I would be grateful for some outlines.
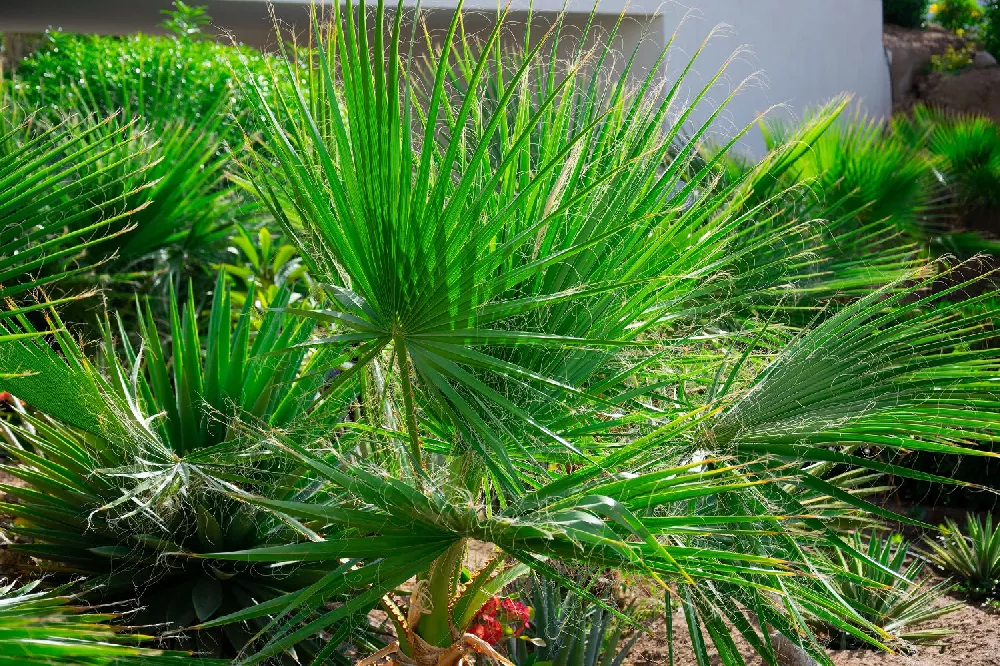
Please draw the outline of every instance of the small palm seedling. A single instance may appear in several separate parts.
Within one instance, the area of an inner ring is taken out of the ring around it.
[[[925,538],[923,556],[932,563],[962,580],[965,590],[975,598],[994,598],[1000,585],[1000,528],[994,529],[992,516],[988,515],[984,518],[970,513],[966,520],[966,529],[964,533],[954,521],[947,518],[939,536]]]
[[[0,664],[15,666],[177,666],[192,663],[188,653],[165,651],[140,647],[142,642],[152,640],[149,636],[123,633],[107,624],[115,615],[86,613],[84,607],[72,604],[77,597],[62,588],[51,591],[42,590],[38,581],[19,586],[15,583],[0,580]],[[225,662],[210,660],[198,660],[205,666],[222,666]]]
[[[106,324],[101,373],[55,320],[57,352],[43,342],[27,345],[3,359],[4,367],[14,370],[46,364],[49,370],[41,376],[21,372],[24,383],[11,389],[31,406],[44,405],[45,416],[24,415],[25,428],[11,428],[6,454],[21,463],[4,469],[25,484],[3,489],[18,502],[2,508],[17,521],[11,530],[26,542],[10,546],[37,559],[42,569],[63,576],[87,575],[102,587],[90,596],[101,601],[127,601],[136,597],[141,608],[132,621],[176,630],[265,601],[323,577],[324,567],[260,567],[190,559],[187,554],[291,543],[305,537],[298,523],[256,510],[231,493],[255,491],[290,500],[308,498],[313,491],[300,469],[275,455],[272,447],[246,445],[245,431],[278,429],[307,414],[319,424],[328,417],[319,390],[326,375],[323,353],[307,357],[307,349],[295,347],[309,338],[314,323],[270,310],[253,333],[248,303],[233,324],[229,291],[220,275],[207,323],[208,339],[202,348],[193,298],[182,309],[171,299],[168,343],[164,343],[148,304],[140,314],[139,347],[133,347],[127,332],[119,328],[119,345],[114,344],[111,326]],[[250,625],[176,639],[202,652],[233,655],[246,640]],[[276,307],[287,303],[288,292],[275,295]],[[31,330],[22,318],[22,333]]]
[[[898,640],[898,648],[905,650],[911,645],[933,643],[950,634],[950,630],[935,628],[919,628],[923,624],[961,608],[961,603],[945,603],[941,600],[948,588],[948,581],[925,587],[919,580],[924,568],[924,562],[910,553],[908,543],[894,535],[883,537],[873,530],[869,535],[866,546],[859,532],[854,532],[853,543],[856,551],[865,554],[867,558],[853,557],[842,552],[838,555],[844,568],[858,576],[858,582],[843,581],[838,588],[841,595],[860,613],[873,623]],[[855,636],[854,632],[836,623],[828,623],[834,643],[842,649],[866,641]]]

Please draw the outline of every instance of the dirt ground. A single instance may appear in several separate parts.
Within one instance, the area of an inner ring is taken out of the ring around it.
[[[943,641],[944,647],[921,647],[916,654],[908,656],[888,654],[871,650],[830,651],[831,659],[838,666],[1000,666],[1000,613],[971,605],[966,605],[953,613],[928,623],[925,627],[944,627],[955,632]],[[652,628],[654,634],[640,639],[622,666],[668,666],[667,636],[665,619],[658,619]],[[674,639],[674,666],[697,666],[682,613],[678,610],[673,617]],[[748,648],[744,654],[753,666],[764,663],[759,658],[748,659],[754,653]],[[721,660],[714,656],[712,666],[721,665]]]

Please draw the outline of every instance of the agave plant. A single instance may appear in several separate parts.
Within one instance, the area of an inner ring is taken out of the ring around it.
[[[950,634],[950,630],[938,628],[923,629],[918,626],[961,608],[961,603],[939,603],[950,584],[946,581],[924,587],[919,580],[924,568],[924,561],[910,556],[909,544],[894,534],[884,538],[873,530],[869,535],[866,547],[859,531],[854,533],[853,542],[855,549],[867,555],[867,560],[839,553],[843,566],[861,579],[878,583],[878,588],[855,582],[844,582],[839,587],[844,597],[869,620],[903,642],[899,647],[905,651],[912,645],[931,644]],[[838,640],[842,650],[855,638],[833,626],[834,641]]]
[[[82,612],[84,608],[72,604],[77,598],[64,588],[48,591],[42,590],[38,581],[20,585],[0,580],[0,663],[13,665],[122,666],[146,664],[153,666],[191,663],[188,654],[140,647],[141,642],[151,640],[149,636],[122,633],[107,624],[115,615]],[[209,666],[222,666],[223,662],[206,659],[197,662]]]
[[[774,652],[760,631],[778,630],[828,664],[801,618],[828,614],[883,647],[892,637],[852,608],[834,583],[859,578],[812,546],[820,543],[871,560],[806,510],[783,485],[807,487],[874,514],[888,513],[803,468],[809,462],[828,462],[932,480],[866,453],[870,448],[982,453],[965,447],[971,430],[988,440],[998,433],[993,398],[983,383],[998,365],[990,346],[944,355],[957,342],[989,339],[988,316],[961,320],[950,293],[916,297],[927,281],[872,292],[763,358],[754,339],[730,357],[710,359],[716,379],[707,386],[649,380],[649,366],[682,366],[708,316],[746,298],[731,281],[757,249],[777,245],[788,228],[771,224],[766,203],[748,206],[745,190],[713,180],[725,150],[691,174],[696,145],[709,127],[696,128],[678,148],[689,107],[663,131],[677,88],[660,97],[653,74],[633,87],[605,69],[615,35],[593,50],[584,38],[563,67],[560,20],[513,52],[500,44],[506,15],[477,43],[462,31],[461,9],[420,68],[408,58],[402,7],[391,15],[381,3],[372,17],[363,6],[333,9],[332,23],[314,25],[315,60],[288,64],[287,79],[302,82],[293,96],[259,90],[249,76],[245,89],[264,148],[246,175],[332,298],[330,308],[297,311],[327,327],[317,345],[351,365],[331,379],[329,390],[362,396],[360,419],[329,430],[303,428],[267,439],[313,473],[328,495],[305,502],[256,497],[248,501],[300,520],[323,540],[211,554],[233,562],[338,562],[340,573],[297,593],[202,624],[203,628],[268,617],[258,650],[245,663],[259,663],[322,631],[346,638],[361,616],[412,575],[421,580],[397,642],[375,656],[406,664],[447,664],[479,650],[497,658],[469,629],[467,604],[458,611],[461,563],[467,539],[482,540],[616,616],[621,613],[574,584],[548,561],[639,571],[666,587],[680,586],[694,635],[706,631],[729,663],[742,663],[727,625],[770,659]],[[323,600],[341,593],[351,600],[332,609]]]
[[[91,596],[106,602],[137,599],[142,608],[132,621],[177,630],[263,601],[323,577],[324,566],[260,568],[219,562],[199,563],[185,555],[293,542],[302,538],[296,521],[263,514],[230,494],[265,488],[271,496],[302,500],[315,492],[299,468],[278,457],[267,446],[248,446],[243,430],[280,429],[308,412],[318,425],[325,419],[324,400],[317,392],[325,378],[322,352],[308,359],[305,348],[288,354],[273,353],[307,340],[314,327],[308,320],[291,321],[276,311],[265,314],[252,338],[248,303],[233,326],[229,291],[220,275],[207,323],[208,343],[201,347],[193,298],[182,309],[172,298],[168,354],[148,304],[140,310],[140,341],[137,350],[122,327],[117,345],[106,322],[102,364],[91,364],[57,319],[53,323],[61,355],[44,343],[31,343],[4,357],[4,367],[14,370],[48,364],[49,371],[37,376],[24,373],[12,391],[31,405],[45,404],[46,416],[22,415],[23,426],[10,428],[6,453],[21,464],[4,467],[25,486],[4,486],[4,491],[19,502],[2,507],[16,521],[11,531],[25,542],[10,547],[38,559],[43,570],[64,576],[88,575],[102,587]],[[246,629],[229,628],[176,639],[205,653],[234,654],[247,639]],[[62,395],[62,408],[39,396],[38,390]],[[275,305],[287,303],[287,290],[276,294]],[[21,335],[30,334],[30,325],[21,318]],[[56,373],[67,383],[60,388],[51,381]]]
[[[967,589],[974,597],[994,596],[1000,581],[1000,529],[994,529],[992,515],[988,515],[984,518],[974,514],[968,514],[966,521],[966,529],[964,533],[953,520],[947,518],[939,536],[935,537],[927,537],[924,542],[925,550],[923,554],[930,562],[957,576],[964,582]]]
[[[586,607],[575,595],[536,575],[531,581],[530,595],[533,618],[532,640],[508,639],[508,653],[516,666],[551,666],[555,664],[566,666],[620,666],[630,653],[642,632],[633,630],[629,625],[616,619],[601,607]]]

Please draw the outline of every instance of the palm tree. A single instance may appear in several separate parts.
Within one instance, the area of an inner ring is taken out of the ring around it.
[[[999,364],[988,305],[976,313],[952,300],[966,284],[928,296],[922,265],[801,330],[789,327],[773,307],[761,323],[747,313],[755,303],[773,304],[776,285],[801,278],[802,254],[774,252],[809,221],[775,214],[786,193],[763,196],[753,184],[774,181],[779,161],[767,160],[731,182],[717,177],[733,141],[700,164],[699,146],[711,123],[687,131],[693,107],[681,105],[681,82],[661,90],[656,69],[637,79],[611,67],[616,30],[598,40],[591,20],[567,62],[562,18],[540,28],[532,19],[520,49],[504,47],[505,11],[485,36],[466,34],[459,8],[443,36],[427,34],[427,59],[413,55],[419,19],[380,3],[372,15],[365,5],[334,6],[330,23],[313,23],[314,59],[289,59],[275,77],[299,83],[292,89],[241,80],[252,111],[245,134],[263,139],[247,160],[246,175],[328,298],[294,307],[277,304],[278,315],[316,323],[310,338],[272,346],[269,355],[316,354],[323,383],[310,389],[340,421],[335,424],[306,412],[285,423],[260,422],[237,412],[222,444],[281,455],[300,475],[238,480],[231,465],[173,448],[174,464],[196,471],[206,482],[184,487],[199,498],[220,496],[264,510],[299,534],[283,543],[169,555],[211,567],[227,562],[324,571],[308,584],[201,623],[195,629],[259,626],[240,663],[261,663],[322,636],[312,663],[347,660],[340,646],[369,633],[366,614],[381,603],[395,624],[395,641],[374,654],[404,664],[455,664],[475,651],[500,660],[503,655],[466,629],[485,601],[531,569],[621,619],[630,620],[565,575],[561,565],[623,569],[646,575],[683,604],[695,648],[706,661],[709,640],[727,663],[742,664],[731,630],[773,663],[772,630],[829,664],[810,628],[814,618],[880,647],[893,639],[839,594],[840,582],[875,585],[828,554],[838,550],[886,570],[837,532],[838,516],[890,513],[830,479],[843,468],[948,482],[894,463],[894,452],[917,450],[987,456],[974,445],[1000,435],[995,379]],[[149,429],[158,411],[153,395],[126,401],[103,372],[72,353],[64,360],[36,341],[12,339],[0,347],[0,363],[17,368],[11,390],[71,428],[113,443],[131,470],[93,468],[92,474],[116,479],[119,498],[96,508],[106,517],[141,494],[152,470],[142,453],[170,437]],[[500,554],[465,580],[461,564],[469,539],[492,543]],[[727,332],[712,325],[739,309],[742,328]],[[411,577],[417,580],[405,604],[392,593]],[[830,499],[823,521],[809,509],[817,497]],[[193,386],[188,373],[175,371],[173,391]],[[198,349],[175,334],[174,351]],[[700,103],[722,71],[693,97]]]
[[[701,362],[711,378],[697,384],[697,337],[708,317],[753,297],[742,289],[749,274],[768,287],[783,279],[783,262],[747,265],[756,250],[779,244],[802,220],[772,225],[767,198],[747,204],[774,161],[727,185],[711,179],[731,143],[696,170],[690,169],[707,124],[681,138],[692,107],[678,108],[678,83],[661,97],[655,71],[632,86],[608,65],[615,32],[592,48],[586,31],[565,67],[556,56],[564,26],[558,19],[511,52],[500,43],[506,14],[478,41],[464,32],[461,9],[420,67],[406,47],[402,6],[392,15],[381,2],[372,17],[363,3],[313,27],[317,58],[286,78],[306,82],[293,98],[247,86],[268,153],[248,166],[248,176],[332,296],[332,307],[298,312],[328,327],[318,344],[336,349],[345,365],[328,390],[355,397],[364,386],[366,419],[330,440],[329,431],[266,435],[328,483],[331,498],[322,502],[255,501],[304,522],[326,537],[322,541],[214,555],[258,562],[339,560],[341,575],[288,598],[254,664],[321,630],[345,626],[410,576],[425,582],[396,627],[403,663],[446,663],[464,649],[484,649],[462,633],[488,582],[460,589],[455,576],[467,538],[492,543],[519,563],[576,589],[549,561],[638,570],[683,596],[696,646],[704,629],[732,663],[741,662],[725,626],[731,622],[758,651],[774,657],[753,626],[770,627],[808,645],[808,616],[830,617],[837,626],[877,644],[889,638],[842,600],[831,580],[850,575],[812,548],[817,542],[866,558],[805,508],[785,485],[817,491],[875,515],[887,512],[809,472],[812,463],[835,463],[905,476],[916,475],[870,452],[913,449],[974,453],[969,440],[996,436],[995,400],[986,383],[996,368],[996,351],[975,345],[992,335],[987,317],[961,320],[945,294],[915,298],[927,284],[887,286],[858,300],[772,352],[756,337],[730,344],[727,356]],[[329,611],[322,599],[352,589],[352,601]],[[277,603],[231,615],[232,622],[279,610]],[[800,584],[802,574],[824,581],[825,597]]]

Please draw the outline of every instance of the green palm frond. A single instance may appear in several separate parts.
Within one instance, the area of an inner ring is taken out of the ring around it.
[[[189,653],[173,652],[140,647],[141,643],[152,639],[148,636],[122,633],[108,624],[116,615],[83,612],[85,608],[72,604],[77,597],[63,588],[45,592],[36,581],[19,586],[15,583],[0,581],[0,664],[24,666],[39,665],[53,666],[63,664],[70,666],[126,666],[131,665],[168,666],[195,663]],[[207,666],[222,666],[222,661],[201,659],[197,663]]]
[[[530,488],[539,467],[525,451],[580,453],[548,425],[591,401],[583,387],[609,361],[659,323],[703,311],[718,311],[736,300],[728,274],[743,272],[756,247],[774,243],[787,227],[756,220],[760,207],[746,208],[713,185],[709,166],[692,178],[686,171],[705,126],[678,152],[674,145],[691,109],[666,133],[661,129],[678,91],[659,97],[651,73],[636,94],[606,77],[602,64],[609,55],[614,33],[593,52],[579,47],[570,67],[545,57],[558,45],[559,22],[539,41],[517,52],[500,49],[503,22],[475,48],[466,48],[457,13],[442,49],[422,68],[407,65],[401,15],[391,21],[383,6],[376,15],[375,44],[360,36],[370,20],[352,7],[328,26],[315,25],[318,55],[310,70],[288,72],[283,78],[307,82],[295,96],[279,91],[275,101],[251,79],[244,82],[267,153],[256,154],[247,175],[334,300],[330,310],[303,313],[331,327],[327,342],[360,361],[337,380],[347,382],[378,358],[391,354],[408,415],[419,404],[420,417],[406,420],[412,469],[421,467],[419,421],[474,451],[492,482],[517,496]],[[370,69],[370,51],[388,50],[387,66]],[[520,440],[523,453],[515,458],[506,447]]]
[[[117,119],[95,120],[89,127],[77,127],[70,122],[39,132],[33,119],[26,116],[16,102],[7,97],[6,83],[0,86],[0,214],[0,297],[9,298],[89,269],[94,260],[89,258],[89,251],[107,237],[121,232],[130,213],[128,197],[131,193],[120,178],[131,177],[142,167],[121,168],[117,178],[107,178],[99,166],[115,154],[126,160],[133,160],[143,153],[139,132],[127,124],[114,134],[106,131]],[[99,195],[97,202],[87,195]]]

